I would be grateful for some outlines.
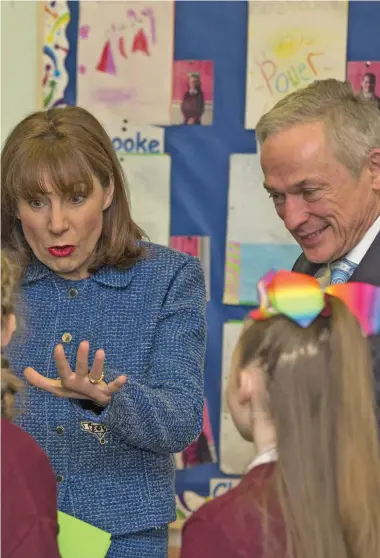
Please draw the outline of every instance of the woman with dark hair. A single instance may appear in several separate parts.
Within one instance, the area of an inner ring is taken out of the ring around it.
[[[193,125],[191,124],[201,125],[201,118],[204,112],[204,96],[201,84],[200,75],[197,71],[189,74],[188,79],[188,89],[185,93],[181,107],[184,119],[184,124]]]
[[[111,533],[112,541],[107,558],[152,556],[162,558],[167,555],[168,523],[175,520],[174,467],[173,453],[180,452],[199,435],[202,424],[203,392],[203,366],[205,347],[205,288],[202,270],[198,259],[143,240],[143,232],[132,219],[122,170],[109,137],[96,119],[80,107],[66,107],[32,114],[17,125],[5,143],[2,156],[2,240],[4,245],[16,250],[23,269],[21,299],[26,335],[21,334],[8,346],[8,356],[17,375],[26,377],[31,386],[28,392],[28,410],[19,415],[19,424],[34,437],[50,457],[56,475],[59,509]]]

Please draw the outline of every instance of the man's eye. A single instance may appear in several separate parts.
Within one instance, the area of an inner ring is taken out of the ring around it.
[[[273,193],[269,193],[269,198],[272,199],[275,204],[278,204],[283,202],[284,200],[284,195],[282,194]]]
[[[31,200],[29,201],[29,205],[34,209],[40,209],[44,204],[41,200],[35,199],[37,200]]]
[[[317,197],[319,190],[315,189],[311,189],[309,190],[304,190],[303,193],[304,198],[308,199],[312,199]]]

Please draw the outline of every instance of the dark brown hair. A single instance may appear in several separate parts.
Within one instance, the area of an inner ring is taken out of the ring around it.
[[[45,190],[48,182],[60,195],[75,194],[79,186],[90,192],[93,187],[92,175],[96,176],[105,189],[113,179],[114,185],[114,196],[110,207],[104,211],[103,229],[94,254],[89,271],[93,272],[103,265],[112,265],[123,268],[131,267],[143,254],[143,248],[138,241],[145,236],[143,231],[131,218],[129,199],[124,175],[110,139],[100,123],[87,111],[80,107],[69,106],[34,113],[22,120],[9,135],[3,148],[1,166],[2,188],[2,237],[3,245],[18,253],[18,258],[24,267],[29,262],[31,253],[17,219],[17,201],[22,198],[28,199]]]
[[[14,312],[14,300],[20,271],[6,254],[2,250],[1,255],[1,323],[2,329],[6,324],[7,320]],[[7,359],[1,354],[1,415],[8,418],[12,418],[14,414],[14,395],[22,388],[23,384],[14,374],[10,368]]]
[[[301,328],[283,316],[277,316],[262,322],[248,322],[239,341],[237,371],[254,362],[262,371],[267,389],[265,401],[276,428],[278,453],[279,457],[274,480],[286,527],[288,543],[287,556],[301,558],[378,558],[380,547],[380,462],[371,359],[369,345],[354,317],[340,299],[329,297],[331,317],[320,316],[307,328]]]

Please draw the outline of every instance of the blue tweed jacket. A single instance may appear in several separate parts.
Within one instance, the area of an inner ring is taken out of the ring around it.
[[[182,450],[199,435],[202,426],[204,357],[206,336],[204,276],[197,259],[167,248],[147,243],[147,256],[130,269],[122,271],[104,267],[87,279],[76,281],[64,280],[37,261],[27,269],[21,290],[22,327],[6,352],[16,373],[21,377],[26,366],[31,366],[51,379],[57,376],[53,352],[55,345],[63,342],[67,358],[74,371],[78,344],[83,340],[90,341],[90,364],[97,349],[103,348],[106,354],[105,380],[110,381],[123,372],[129,377],[127,383],[100,415],[85,409],[78,400],[61,399],[33,387],[28,388],[25,404],[27,408],[18,419],[19,424],[34,437],[49,456],[56,474],[59,509],[117,535],[159,527],[175,519],[174,478],[174,461],[171,454]]]

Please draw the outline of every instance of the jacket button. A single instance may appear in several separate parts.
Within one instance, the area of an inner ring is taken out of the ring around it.
[[[64,427],[62,426],[57,426],[56,429],[56,433],[60,435],[62,435],[64,432]]]
[[[56,482],[59,483],[63,482],[64,478],[64,476],[60,474],[57,474],[56,477]]]
[[[70,288],[68,292],[69,298],[72,299],[76,298],[78,294],[78,290],[75,288]]]
[[[62,335],[62,341],[65,343],[70,343],[72,340],[72,335],[69,333],[67,332]]]

